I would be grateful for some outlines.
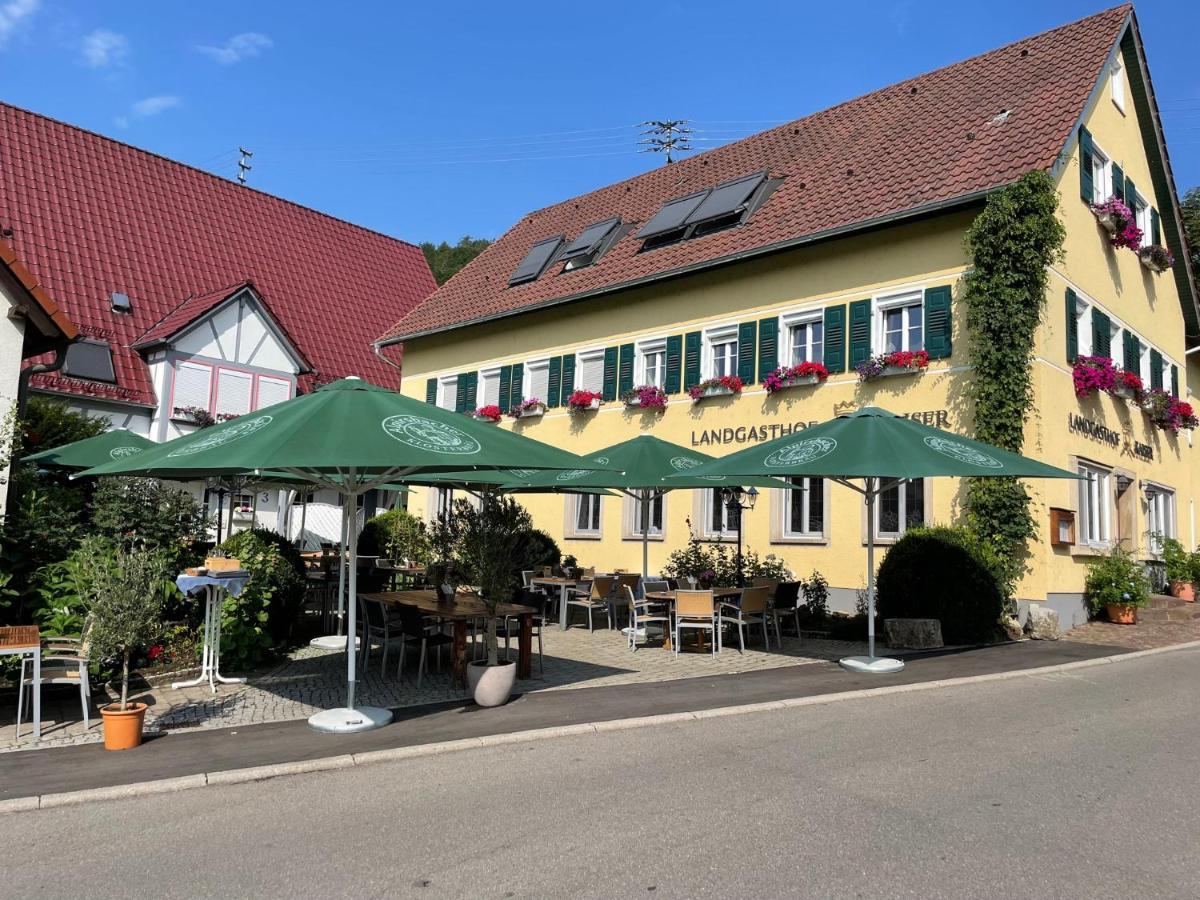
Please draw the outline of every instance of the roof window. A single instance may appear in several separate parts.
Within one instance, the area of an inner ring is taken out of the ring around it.
[[[581,234],[565,248],[559,259],[565,263],[563,271],[568,271],[590,265],[612,244],[611,238],[617,230],[621,219],[614,217],[587,226]]]
[[[128,295],[122,292],[113,291],[110,296],[111,311],[119,313],[132,313],[132,308],[131,301]]]
[[[764,199],[766,192],[760,189],[767,180],[767,173],[763,171],[721,183],[712,188],[667,202],[641,229],[637,236],[645,241],[641,249],[646,250],[692,237],[700,236],[740,224],[755,207],[755,201]]]
[[[536,280],[540,276],[563,243],[563,237],[561,235],[540,241],[532,246],[522,261],[512,273],[508,281],[509,287]]]
[[[105,342],[83,339],[68,345],[62,372],[66,376],[93,381],[112,383],[116,381],[111,347]]]

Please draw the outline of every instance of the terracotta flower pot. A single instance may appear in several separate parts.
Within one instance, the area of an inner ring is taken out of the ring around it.
[[[1169,587],[1171,596],[1189,602],[1196,602],[1195,589],[1195,584],[1190,581],[1171,581]]]
[[[476,704],[482,707],[494,707],[502,705],[508,701],[515,683],[516,673],[516,663],[511,661],[500,662],[495,666],[488,666],[485,661],[468,662],[467,671],[468,687]]]
[[[1118,604],[1109,604],[1106,608],[1107,615],[1110,622],[1118,624],[1136,624],[1136,607],[1130,605]]]
[[[143,703],[130,703],[125,711],[120,710],[118,703],[102,707],[100,711],[102,716],[104,733],[105,750],[124,750],[136,747],[141,744],[144,719],[147,705]]]

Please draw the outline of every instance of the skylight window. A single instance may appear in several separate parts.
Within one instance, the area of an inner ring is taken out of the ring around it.
[[[592,263],[604,248],[608,239],[620,223],[620,219],[615,217],[589,225],[574,241],[569,244],[559,258],[565,262],[564,271],[582,267]]]
[[[509,287],[535,280],[540,276],[556,253],[563,242],[563,237],[561,235],[540,241],[532,246],[522,261],[512,273],[508,281]]]
[[[650,249],[680,240],[709,233],[739,224],[756,203],[761,203],[767,192],[759,190],[767,178],[767,172],[763,171],[721,183],[712,188],[667,202],[638,232],[637,237],[644,240],[643,250]]]
[[[93,340],[81,340],[68,345],[62,372],[67,376],[86,380],[115,383],[115,374],[111,349],[107,343]]]
[[[669,201],[640,229],[637,235],[639,239],[658,238],[676,231],[680,231],[685,227],[688,217],[701,205],[711,192],[711,188],[688,196]]]
[[[766,177],[766,172],[761,172],[723,183],[712,189],[704,200],[688,217],[686,224],[698,224],[740,214],[744,212],[753,194]]]

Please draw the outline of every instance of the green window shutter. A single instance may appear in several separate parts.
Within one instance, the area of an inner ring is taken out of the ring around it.
[[[1150,354],[1150,374],[1151,388],[1159,390],[1163,389],[1163,358],[1160,352],[1155,349],[1151,349]]]
[[[1124,199],[1126,204],[1132,212],[1136,213],[1136,200],[1137,192],[1136,187],[1132,179],[1126,177],[1124,187]]]
[[[669,394],[678,393],[681,388],[682,348],[683,339],[681,335],[670,335],[666,341],[666,361],[664,383],[664,391]]]
[[[604,401],[611,401],[616,399],[618,358],[618,346],[605,348],[603,360],[603,377],[601,394]]]
[[[1123,332],[1123,368],[1127,371],[1135,373],[1139,372],[1140,356],[1140,342],[1135,335],[1127,330]]]
[[[635,345],[631,343],[620,345],[619,352],[618,379],[617,391],[619,396],[633,389],[634,381]]]
[[[738,375],[744,383],[751,384],[755,382],[756,343],[757,325],[754,321],[740,323],[738,329]]]
[[[477,407],[478,371],[472,371],[466,375],[466,401],[465,412],[473,412]]]
[[[845,304],[834,306],[826,307],[824,311],[824,364],[830,373],[845,372],[846,309]]]
[[[523,363],[513,364],[511,369],[510,390],[510,406],[514,407],[521,403],[524,399],[523,386]]]
[[[426,389],[425,402],[429,404],[436,404],[437,398],[437,394],[438,380],[435,378],[428,378],[426,381]]]
[[[1111,164],[1112,184],[1112,191],[1110,196],[1118,198],[1124,201],[1125,193],[1125,184],[1122,169],[1115,162]]]
[[[683,389],[687,390],[701,382],[701,364],[702,332],[687,332],[684,342],[684,380]]]
[[[1093,334],[1092,353],[1094,357],[1111,357],[1111,324],[1109,318],[1098,309],[1093,308],[1092,321]]]
[[[952,349],[951,286],[941,286],[926,289],[924,298],[925,348],[931,359],[942,359],[951,357]]]
[[[1078,331],[1077,296],[1072,288],[1066,288],[1066,324],[1067,346],[1067,363],[1074,363],[1079,354],[1078,349]]]
[[[1081,199],[1090,204],[1094,202],[1093,161],[1093,148],[1090,134],[1086,128],[1080,125],[1079,134],[1080,160],[1080,191]]]
[[[779,322],[778,317],[768,317],[759,320],[758,326],[759,342],[758,381],[762,381],[779,366],[778,355],[778,344]]]
[[[510,386],[514,367],[511,365],[505,365],[500,368],[498,400],[498,405],[502,412],[507,412],[511,406],[510,391]]]
[[[871,333],[872,301],[868,299],[849,303],[849,336],[850,352],[849,365],[852,370],[868,361],[871,355]]]
[[[561,378],[561,396],[564,402],[574,390],[574,375],[576,362],[576,358],[574,354],[569,354],[562,357]]]
[[[548,385],[547,390],[548,396],[546,400],[548,407],[557,407],[560,403],[562,357],[551,357],[548,366]]]
[[[1179,380],[1178,367],[1175,365],[1171,365],[1170,369],[1171,373],[1171,392],[1174,397],[1179,397]]]
[[[1151,235],[1151,243],[1155,245],[1162,245],[1161,232],[1161,227],[1159,214],[1156,209],[1151,208],[1150,213]]]
[[[460,373],[456,379],[456,388],[455,411],[460,413],[466,411],[467,395],[467,373]]]

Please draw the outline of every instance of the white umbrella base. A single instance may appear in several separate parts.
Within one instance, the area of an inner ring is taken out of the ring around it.
[[[843,658],[838,662],[841,666],[849,671],[869,674],[891,674],[901,671],[904,667],[904,663],[900,660],[892,658],[881,658],[861,656]]]
[[[331,650],[342,650],[346,649],[347,639],[345,635],[327,635],[314,638],[310,641],[310,646]],[[356,637],[356,649],[361,642]]]
[[[372,730],[383,726],[391,722],[393,716],[390,710],[382,708],[363,706],[352,709],[344,708],[324,710],[311,716],[308,720],[311,727],[318,731],[337,734],[346,734]]]

